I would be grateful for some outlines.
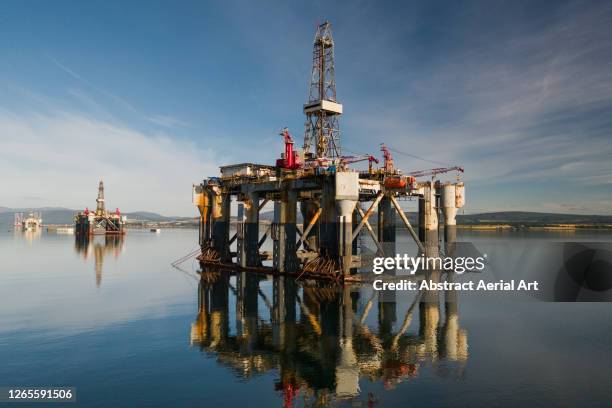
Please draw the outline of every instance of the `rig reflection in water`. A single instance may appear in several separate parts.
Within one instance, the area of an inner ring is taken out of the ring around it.
[[[387,390],[418,375],[420,370],[427,365],[438,376],[462,378],[468,355],[467,331],[459,326],[457,293],[453,291],[403,292],[399,295],[409,303],[395,301],[395,294],[372,291],[371,286],[350,285],[322,287],[296,283],[294,278],[277,276],[272,279],[246,272],[235,273],[203,271],[198,286],[198,315],[191,327],[191,344],[216,357],[218,362],[231,370],[239,377],[245,379],[274,370],[280,375],[275,389],[283,393],[285,406],[292,406],[298,395],[311,403],[325,403],[335,398],[353,398],[360,394],[359,380],[382,381]],[[377,397],[369,393],[368,402],[375,402]],[[412,327],[411,322],[418,319],[418,327]],[[401,321],[397,319],[400,308],[402,312]]]
[[[117,259],[123,249],[124,239],[124,235],[105,235],[97,236],[77,235],[75,238],[75,251],[79,254],[81,254],[84,260],[88,259],[91,253],[93,253],[94,259],[94,265],[96,281],[96,286],[100,287],[102,281],[104,260],[106,256],[112,254],[115,259]]]

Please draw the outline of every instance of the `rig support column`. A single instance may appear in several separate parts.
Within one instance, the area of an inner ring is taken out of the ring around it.
[[[230,215],[231,196],[228,194],[215,191],[212,214],[213,220],[212,239],[213,247],[220,256],[223,263],[231,260],[229,245]]]
[[[426,256],[433,256],[438,255],[438,217],[437,210],[435,189],[430,181],[423,186],[423,198],[419,200],[419,238],[426,248]]]
[[[210,189],[199,185],[199,189],[196,190],[198,208],[200,212],[199,239],[200,247],[203,249],[209,246],[211,241],[211,220],[212,207]]]
[[[338,253],[340,258],[343,276],[349,275],[352,264],[353,247],[352,243],[353,229],[353,215],[359,196],[359,184],[358,173],[354,172],[342,172],[335,175],[335,196],[338,225]]]
[[[236,261],[239,266],[243,267],[247,266],[246,244],[245,241],[246,218],[245,203],[238,203],[237,212],[237,242]]]
[[[246,258],[246,266],[260,266],[261,264],[258,241],[259,241],[259,194],[255,192],[248,193],[247,203],[245,203],[245,218],[244,238]]]
[[[293,189],[287,189],[282,192],[281,200],[274,203],[274,225],[272,226],[273,232],[273,267],[280,272],[293,272],[298,270],[299,265],[296,253],[296,240],[297,236],[296,219],[297,191]]]
[[[447,255],[451,255],[454,253],[456,245],[456,215],[457,211],[456,204],[456,189],[454,184],[446,183],[441,187],[441,201],[444,218],[444,229],[445,251]]]
[[[396,254],[396,220],[395,213],[391,201],[388,196],[384,196],[378,206],[378,240],[381,244],[384,250],[385,254]]]
[[[320,205],[323,210],[319,219],[319,254],[325,257],[334,258],[338,258],[338,234],[336,210],[334,193],[335,189],[334,183],[334,179],[327,176],[323,183]]]

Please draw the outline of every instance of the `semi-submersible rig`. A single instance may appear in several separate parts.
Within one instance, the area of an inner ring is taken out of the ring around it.
[[[414,240],[420,255],[439,256],[438,221],[439,213],[443,213],[445,246],[447,254],[452,251],[456,236],[455,214],[464,204],[464,184],[458,180],[454,183],[441,183],[432,179],[418,183],[415,177],[430,176],[449,171],[464,172],[461,167],[441,168],[404,174],[393,165],[393,158],[388,148],[381,144],[384,160],[382,168],[373,168],[379,161],[371,155],[342,156],[338,119],[344,109],[337,99],[334,72],[334,44],[329,21],[318,26],[314,41],[313,62],[308,101],[303,107],[306,120],[303,150],[294,150],[294,142],[287,129],[281,131],[285,144],[285,151],[274,165],[245,163],[220,166],[221,177],[210,177],[194,187],[194,203],[200,211],[199,241],[201,249],[198,259],[203,265],[212,264],[238,269],[302,275],[315,278],[347,279],[355,269],[365,264],[358,247],[358,237],[364,227],[375,243],[379,256],[395,257],[396,215],[400,218]],[[398,201],[412,197],[418,200],[418,233],[414,230]],[[269,202],[274,202],[274,220],[264,235],[260,235],[260,211]],[[270,259],[270,254],[259,250],[269,235],[273,241],[272,266],[264,266],[262,261]],[[232,197],[237,200],[237,216],[236,233],[230,236]],[[350,163],[368,160],[368,171],[359,171],[349,168]],[[377,209],[377,232],[368,220]],[[297,223],[298,202],[303,221],[301,230]],[[361,203],[371,203],[366,211],[362,210]],[[230,249],[235,240],[237,249]]]
[[[74,218],[75,222],[75,232],[77,237],[86,237],[94,235],[124,235],[126,231],[125,226],[127,220],[126,216],[121,214],[118,208],[113,212],[107,211],[105,207],[104,188],[103,180],[99,182],[98,195],[96,201],[96,211],[91,211],[87,208],[83,211],[76,214]]]

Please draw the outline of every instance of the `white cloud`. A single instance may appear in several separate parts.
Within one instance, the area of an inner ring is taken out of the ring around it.
[[[217,164],[213,151],[200,149],[192,142],[170,137],[166,134],[145,134],[124,125],[93,119],[79,113],[59,112],[18,114],[0,110],[0,172],[3,176],[0,192],[1,205],[16,207],[33,205],[27,197],[37,196],[45,199],[41,204],[77,208],[94,205],[99,178],[105,181],[108,207],[118,207],[125,211],[148,210],[170,215],[195,215],[191,202],[191,183],[201,180],[204,176],[217,173]]]

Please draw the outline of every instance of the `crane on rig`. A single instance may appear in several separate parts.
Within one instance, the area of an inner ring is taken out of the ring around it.
[[[414,177],[419,177],[432,176],[434,179],[436,175],[453,171],[457,171],[457,174],[464,172],[464,168],[459,166],[454,166],[450,167],[446,167],[436,168],[426,170],[422,170],[414,171],[407,174]]]
[[[375,157],[371,155],[361,155],[359,156],[345,156],[341,157],[341,164],[345,166],[346,165],[367,160],[368,162],[368,174],[374,174],[373,163],[379,164],[379,160]]]
[[[383,153],[384,163],[383,168],[385,173],[389,174],[394,172],[394,167],[393,158],[391,154],[389,149],[386,147],[384,143],[380,143],[380,149]]]
[[[285,145],[285,151],[283,157],[279,158],[276,162],[276,166],[287,169],[298,169],[302,164],[298,152],[293,150],[294,141],[289,133],[288,128],[284,127],[279,134],[283,137]]]

